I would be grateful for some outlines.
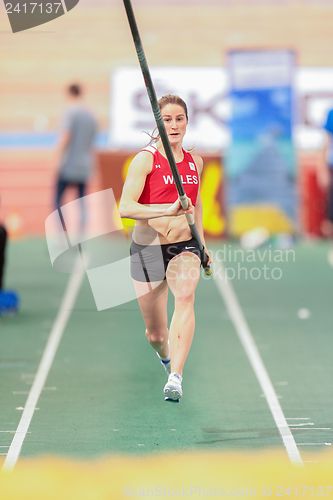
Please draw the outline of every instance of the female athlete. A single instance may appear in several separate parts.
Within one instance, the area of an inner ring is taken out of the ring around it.
[[[146,336],[169,375],[164,390],[164,400],[179,401],[183,394],[182,383],[183,369],[190,350],[195,328],[195,315],[194,310],[195,292],[200,276],[201,255],[197,241],[192,237],[185,214],[193,214],[198,231],[205,247],[205,243],[202,224],[202,210],[199,189],[200,177],[203,167],[203,158],[182,148],[188,121],[187,105],[180,97],[173,95],[166,95],[159,100],[160,110],[170,144],[189,203],[187,211],[182,209],[172,174],[160,138],[153,138],[151,144],[138,153],[131,162],[124,185],[119,207],[121,217],[136,219],[130,252],[131,256],[131,274],[136,291],[139,305],[146,328]],[[167,314],[168,288],[174,296],[174,310],[169,329]]]

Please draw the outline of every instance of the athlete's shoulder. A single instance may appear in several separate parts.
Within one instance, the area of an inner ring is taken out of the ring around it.
[[[131,162],[131,165],[132,169],[143,171],[148,174],[152,169],[153,164],[153,160],[152,153],[145,149],[144,149],[140,151],[134,156],[134,157]]]
[[[145,147],[140,151],[145,151],[150,153],[150,154],[154,155],[158,152],[157,148],[153,145],[149,145]]]

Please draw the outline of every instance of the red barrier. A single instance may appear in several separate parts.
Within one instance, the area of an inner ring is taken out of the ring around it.
[[[317,177],[316,165],[319,160],[315,155],[302,158],[300,164],[299,180],[300,200],[300,211],[301,231],[304,235],[312,237],[323,237],[322,225],[325,218],[326,204],[326,196],[324,191],[319,185]]]

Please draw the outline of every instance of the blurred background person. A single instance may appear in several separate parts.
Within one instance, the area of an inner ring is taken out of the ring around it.
[[[326,194],[326,209],[325,218],[322,223],[322,232],[325,237],[332,239],[333,237],[333,108],[328,110],[324,126],[325,133],[322,161],[318,163],[318,180],[320,186]],[[328,253],[328,261],[333,267],[333,248],[331,248]]]
[[[5,253],[7,241],[7,231],[5,227],[0,220],[0,292],[3,290],[4,286],[4,279],[5,259]]]
[[[0,217],[0,316],[11,314],[17,311],[19,306],[19,296],[15,291],[11,290],[4,290],[4,280],[6,261],[6,251],[8,239],[8,234],[7,230]]]
[[[324,126],[325,134],[322,160],[319,164],[318,178],[320,185],[327,193],[327,205],[326,218],[323,223],[323,232],[326,237],[333,237],[333,108],[328,111]]]
[[[58,171],[58,176],[56,181],[55,200],[55,208],[59,211],[64,194],[69,187],[76,188],[78,197],[81,201],[80,216],[80,220],[79,224],[81,233],[85,229],[87,221],[87,216],[84,201],[88,182],[91,178],[95,161],[95,155],[94,146],[98,128],[96,119],[93,113],[86,105],[83,98],[83,91],[82,86],[76,83],[71,83],[66,90],[68,102],[68,107],[64,115],[62,123],[62,128],[56,149],[56,160]],[[61,212],[59,212],[60,216],[63,222]]]

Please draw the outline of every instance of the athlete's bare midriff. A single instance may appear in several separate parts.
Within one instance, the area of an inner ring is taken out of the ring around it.
[[[135,243],[144,245],[153,244],[165,244],[174,243],[191,239],[191,233],[185,215],[178,216],[166,216],[145,220],[137,220],[134,228],[132,237]],[[147,206],[162,208],[167,208],[171,206],[171,202],[170,204],[147,204]]]

